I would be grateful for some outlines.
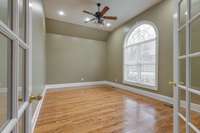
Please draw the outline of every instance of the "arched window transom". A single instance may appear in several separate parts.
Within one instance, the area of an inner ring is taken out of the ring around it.
[[[153,24],[144,22],[146,23],[141,23],[134,26],[130,33],[127,36],[125,40],[124,51],[124,82],[130,84],[152,89],[157,89],[157,59],[158,35],[158,31],[156,27]]]

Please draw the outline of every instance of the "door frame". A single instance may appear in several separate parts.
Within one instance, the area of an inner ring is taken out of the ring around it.
[[[196,13],[198,14],[193,16],[191,14],[191,7],[192,9],[191,2],[193,0],[186,0],[186,4],[185,9],[186,7],[185,18],[185,23],[184,25],[180,25],[180,18],[181,14],[180,9],[181,2],[185,1],[183,0],[175,0],[174,3],[174,12],[173,16],[174,20],[174,46],[173,51],[174,57],[173,55],[174,60],[173,63],[174,63],[173,67],[174,71],[173,75],[174,81],[174,87],[173,85],[174,91],[174,118],[173,117],[174,123],[174,127],[173,132],[175,133],[179,133],[180,131],[180,119],[182,119],[185,123],[186,129],[186,133],[191,133],[190,129],[194,130],[196,133],[200,133],[200,129],[199,129],[192,123],[191,118],[191,103],[192,103],[190,94],[195,94],[200,95],[200,91],[196,90],[191,87],[191,61],[190,63],[191,58],[196,57],[200,58],[200,52],[190,53],[191,39],[191,23],[195,20],[199,18],[200,18],[200,12]],[[184,27],[186,30],[185,36],[186,40],[185,45],[186,43],[185,50],[185,55],[180,55],[180,51],[179,44],[180,44],[179,39],[179,33]],[[181,85],[179,75],[179,68],[180,70],[179,61],[183,59],[185,59],[186,63],[185,66],[186,76],[185,81],[186,81],[185,85]],[[186,102],[185,106],[186,116],[182,115],[180,112],[180,90],[184,90],[186,99],[185,100]]]
[[[173,44],[174,44],[173,49],[173,79],[176,84],[179,82],[177,81],[179,81],[177,72],[179,71],[178,69],[179,67],[177,62],[178,62],[179,50],[178,51],[179,47],[178,46],[179,42],[178,37],[179,39],[177,32],[178,34],[178,29],[179,21],[178,16],[179,12],[177,8],[178,8],[178,1],[180,0],[174,0],[173,6],[174,6],[173,23],[173,37],[174,35]],[[177,99],[179,99],[179,91],[177,86],[175,86],[177,85],[173,86],[173,95],[174,103],[173,107],[174,105],[173,112],[173,133],[179,133],[179,117],[178,115],[180,103]]]
[[[32,53],[31,34],[32,30],[31,29],[31,11],[29,5],[29,0],[25,0],[25,10],[26,14],[25,19],[25,34],[26,38],[24,42],[19,36],[19,0],[11,0],[10,5],[9,12],[11,12],[11,18],[10,22],[11,28],[10,28],[0,20],[0,33],[4,35],[9,39],[12,40],[11,46],[12,52],[12,58],[11,62],[12,66],[11,71],[12,71],[11,78],[12,81],[11,86],[11,95],[11,100],[10,104],[12,109],[10,111],[11,117],[8,121],[8,122],[2,130],[2,133],[11,133],[9,132],[18,133],[18,128],[19,120],[21,119],[24,114],[25,118],[25,124],[24,128],[25,133],[30,133],[31,129],[31,107],[29,102],[29,98],[31,94],[32,86],[31,88],[32,82],[32,76],[31,72],[32,70],[31,66],[32,58]],[[19,58],[19,48],[22,47],[25,53],[25,63],[22,65],[25,65],[25,71],[24,69],[25,77],[24,81],[25,89],[24,87],[25,92],[23,92],[25,96],[23,104],[18,109],[18,102],[19,102],[17,89],[18,85],[18,78],[19,72],[18,74]]]

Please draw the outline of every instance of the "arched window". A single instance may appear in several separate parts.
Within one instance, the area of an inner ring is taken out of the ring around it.
[[[124,50],[124,83],[138,86],[156,90],[157,88],[157,67],[158,61],[157,63],[158,55],[158,50],[157,52],[158,46],[158,31],[155,25],[150,22],[141,22],[143,23],[136,24],[128,34],[126,37],[125,41]]]

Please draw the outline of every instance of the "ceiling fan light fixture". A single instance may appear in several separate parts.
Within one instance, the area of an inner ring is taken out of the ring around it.
[[[64,16],[66,14],[62,11],[60,11],[57,13],[61,16]]]
[[[87,16],[84,21],[87,22],[91,21],[90,20],[89,16],[88,18]]]
[[[29,6],[29,7],[33,7],[33,5],[30,1]]]
[[[111,27],[111,23],[106,23],[107,28],[108,27]]]

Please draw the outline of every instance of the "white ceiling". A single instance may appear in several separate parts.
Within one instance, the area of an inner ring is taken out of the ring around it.
[[[142,12],[161,1],[162,0],[44,0],[44,2],[46,17],[75,24],[91,27],[104,30],[110,31],[137,15]],[[100,25],[84,23],[84,19],[91,16],[82,13],[83,10],[87,10],[92,12],[96,12],[97,10],[96,3],[98,2],[102,3],[102,9],[105,5],[110,7],[110,10],[105,14],[108,15],[117,16],[119,20],[115,21],[109,21],[112,25],[111,27],[101,26]],[[59,16],[58,13],[60,10],[64,11],[66,15],[62,16]]]

